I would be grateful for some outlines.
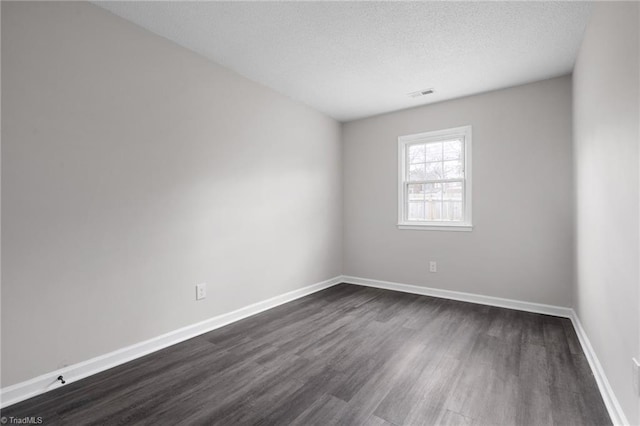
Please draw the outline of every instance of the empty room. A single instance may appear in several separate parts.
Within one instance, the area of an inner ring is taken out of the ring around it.
[[[1,150],[0,423],[59,425],[536,425],[640,425],[640,2],[267,1],[1,1]]]

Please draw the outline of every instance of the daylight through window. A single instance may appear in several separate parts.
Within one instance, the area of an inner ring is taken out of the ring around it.
[[[399,226],[438,227],[446,226],[457,227],[471,227],[471,199],[470,164],[471,128],[468,126],[459,128],[399,137],[400,170],[399,189],[400,194],[399,219]]]

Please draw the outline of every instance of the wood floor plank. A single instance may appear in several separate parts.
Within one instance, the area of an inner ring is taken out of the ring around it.
[[[462,370],[460,360],[446,356],[445,355],[434,368],[428,368],[424,370],[414,389],[413,396],[411,404],[406,407],[407,414],[403,420],[403,424],[410,425],[430,425],[451,422],[455,423],[455,418],[448,419],[447,416],[453,416],[450,411],[445,409],[446,402],[453,391],[458,376]]]
[[[543,321],[544,316],[537,314],[525,312],[522,312],[518,315],[521,322],[521,344],[523,345],[530,344],[544,346]]]
[[[375,409],[391,390],[394,384],[398,382],[402,374],[406,374],[412,371],[411,366],[416,364],[423,355],[422,348],[411,344],[409,340],[403,344],[399,344],[398,350],[377,369],[373,372],[357,391],[349,399],[349,406],[347,411],[345,412],[342,424],[366,424],[371,417]]]
[[[553,420],[553,424],[558,425],[577,426],[582,425],[583,420],[578,400],[575,393],[553,386],[550,387],[551,407],[551,413]],[[604,424],[611,424],[609,422]]]
[[[579,387],[580,391],[576,394],[582,418],[582,423],[586,425],[598,425],[607,424],[609,420],[606,407],[604,404],[594,377],[587,360],[584,354],[580,352],[573,355],[573,359],[579,380]]]
[[[442,426],[471,426],[474,420],[454,412],[447,410],[439,420],[435,424]]]
[[[458,425],[530,425],[611,424],[590,368],[569,320],[481,305],[351,285],[341,284],[213,331],[2,410],[1,416],[42,416],[46,425],[104,425],[119,424],[156,425],[342,425],[393,426],[431,424]]]
[[[329,426],[341,424],[340,423],[349,404],[337,398],[327,394],[323,394],[291,422],[291,425],[298,426]]]
[[[564,332],[565,330],[565,335],[571,353],[574,355],[583,353],[580,343],[575,330],[571,322],[571,320],[567,319],[562,319],[561,321]]]
[[[486,424],[514,424],[516,420],[517,392],[517,377],[510,375],[503,380],[496,371],[487,364],[471,364],[464,367],[463,371],[445,407],[450,410],[469,418],[475,419]]]
[[[547,373],[550,381],[550,386],[562,389],[572,393],[579,392],[579,380],[570,347],[565,334],[561,319],[552,317],[545,317],[543,324],[543,331],[545,343],[545,347],[547,351],[548,369]]]
[[[543,346],[527,343],[522,346],[519,373],[519,386],[516,421],[517,425],[528,425],[535,426],[541,424],[552,424],[553,420],[551,414],[551,398],[548,378],[546,374],[539,374],[547,370],[547,352]]]
[[[370,415],[366,420],[364,424],[368,426],[397,426],[395,425],[377,417],[378,416]]]

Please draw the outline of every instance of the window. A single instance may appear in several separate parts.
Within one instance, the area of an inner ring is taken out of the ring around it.
[[[461,230],[470,231],[472,227],[471,218],[471,126],[449,129],[399,137],[399,189],[398,228],[403,229],[446,230]]]

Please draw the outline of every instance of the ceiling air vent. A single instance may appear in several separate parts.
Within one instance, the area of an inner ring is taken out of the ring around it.
[[[416,98],[428,95],[434,93],[434,89],[432,88],[428,88],[430,89],[424,89],[419,91],[413,92],[408,94],[408,96],[412,98]]]

